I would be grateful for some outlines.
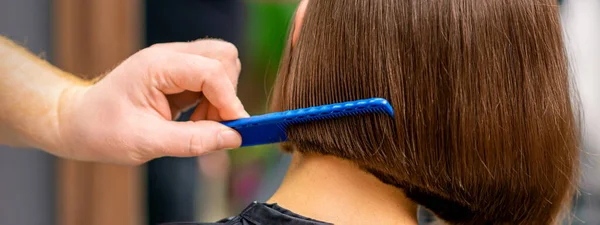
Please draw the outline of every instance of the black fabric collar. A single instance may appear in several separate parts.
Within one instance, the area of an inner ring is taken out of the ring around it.
[[[221,220],[215,223],[176,223],[162,224],[165,225],[271,225],[275,224],[296,225],[331,225],[331,224],[308,218],[294,213],[275,204],[270,204],[253,202],[237,216]]]

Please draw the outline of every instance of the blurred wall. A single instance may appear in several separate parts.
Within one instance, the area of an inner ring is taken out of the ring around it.
[[[600,25],[600,0],[564,0],[564,6],[562,10],[563,21],[565,28],[567,45],[573,73],[577,86],[577,91],[580,96],[581,104],[580,108],[583,113],[584,143],[581,156],[582,162],[582,177],[580,187],[580,194],[575,203],[573,225],[586,224],[600,224],[600,181],[598,174],[600,170],[600,75]]]
[[[40,225],[52,224],[55,220],[55,209],[54,196],[55,192],[54,157],[42,152],[33,150],[19,150],[0,146],[0,224],[17,224]],[[45,57],[50,55],[50,0],[0,0],[0,34],[8,37],[25,46],[35,53]]]

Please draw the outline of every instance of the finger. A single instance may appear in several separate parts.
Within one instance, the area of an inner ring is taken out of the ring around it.
[[[241,61],[238,59],[236,59],[235,62],[235,69],[232,73],[231,70],[228,74],[230,79],[236,88],[237,91],[237,87],[241,70]]]
[[[238,73],[240,73],[242,68],[242,65],[240,60],[239,57],[236,61],[236,69]]]
[[[153,45],[152,47],[173,51],[190,54],[200,55],[209,58],[215,59],[221,61],[224,65],[228,75],[234,86],[237,87],[239,74],[241,71],[241,64],[239,57],[238,49],[231,43],[215,39],[204,39],[191,42],[185,42],[165,43]]]
[[[221,117],[228,120],[237,119],[243,117],[249,117],[241,102],[237,96],[235,90],[222,65],[219,61],[200,56],[180,53],[175,53],[161,58],[161,60],[156,60],[149,65],[149,78],[153,87],[165,94],[171,94],[180,93],[186,91],[202,92],[211,104],[217,108]]]
[[[186,157],[199,156],[214,151],[235,148],[241,146],[241,137],[236,131],[217,122],[209,121],[187,122],[181,122],[161,121],[154,129],[145,132],[149,146],[154,146],[148,150],[152,151],[148,154],[154,158],[167,156],[180,157]],[[155,128],[160,126],[160,130]]]
[[[203,97],[203,98],[201,102],[203,103],[198,106],[202,106],[201,111],[198,111],[197,117],[193,119],[203,120],[220,121],[222,121],[222,119],[219,115],[218,110]],[[193,118],[195,113],[193,113],[192,116]]]
[[[234,66],[228,66],[226,67],[227,73],[227,75],[230,81],[233,85],[236,90],[237,90],[237,88],[239,77],[240,72],[237,68],[241,67],[239,65],[238,67],[239,60],[235,60],[237,61],[232,65]]]
[[[218,111],[215,107],[209,106],[208,109],[207,114],[207,118],[208,120],[217,121],[222,121],[222,119],[219,115]]]
[[[197,41],[189,42],[179,42],[156,44],[151,47],[153,48],[157,48],[185,53],[199,55],[206,57],[224,61],[230,61],[234,62],[239,56],[238,49],[231,43],[220,40],[214,39],[202,39]]]
[[[206,98],[202,97],[199,104],[196,108],[194,112],[192,114],[190,118],[191,121],[206,120],[207,118],[208,109],[210,105],[210,104]]]

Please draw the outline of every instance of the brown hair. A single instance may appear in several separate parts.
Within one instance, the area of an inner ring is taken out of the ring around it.
[[[558,7],[554,0],[311,0],[307,8],[304,23],[296,46],[288,45],[276,83],[272,104],[273,110],[278,111],[380,96],[389,100],[395,111],[394,119],[381,115],[363,115],[295,126],[288,129],[289,145],[299,152],[331,155],[352,161],[384,182],[402,188],[409,198],[429,209],[442,219],[452,224],[550,224],[560,222],[562,209],[568,208],[577,179],[579,136],[574,104],[570,96],[568,69],[559,21]]]

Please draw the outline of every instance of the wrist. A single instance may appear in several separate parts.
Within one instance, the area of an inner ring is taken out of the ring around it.
[[[0,87],[8,87],[0,93],[0,101],[2,105],[0,109],[0,143],[17,147],[37,148],[42,149],[54,154],[60,154],[64,146],[60,129],[62,120],[60,115],[63,108],[68,108],[67,104],[74,94],[74,90],[88,85],[86,82],[53,66],[32,54],[23,48],[0,36]]]
[[[82,100],[89,86],[88,84],[77,82],[79,83],[72,83],[63,88],[57,100],[56,109],[56,114],[53,118],[55,126],[53,130],[52,138],[46,147],[48,150],[58,155],[69,158],[73,158],[73,139],[75,135],[72,134],[75,129],[76,121],[72,121],[76,118],[76,114],[78,110],[78,106]]]

